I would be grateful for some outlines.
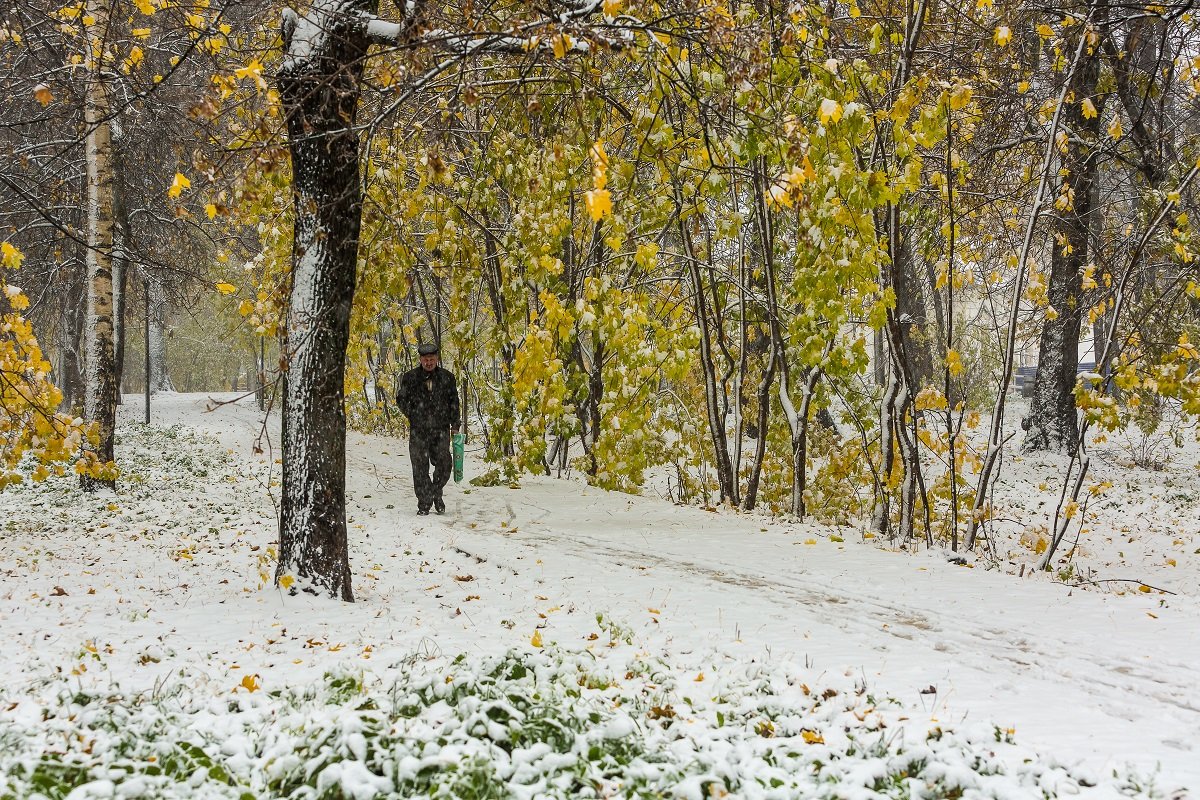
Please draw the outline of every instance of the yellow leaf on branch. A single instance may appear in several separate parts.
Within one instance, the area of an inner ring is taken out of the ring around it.
[[[551,42],[552,48],[555,58],[561,59],[574,47],[574,39],[569,34],[563,33],[552,38]]]
[[[0,262],[5,267],[15,269],[21,265],[23,258],[23,254],[13,245],[6,241],[0,244]]]
[[[236,286],[223,281],[217,283],[216,286],[217,290],[223,295],[227,295],[235,293],[237,290]]]
[[[588,212],[592,220],[597,222],[606,216],[611,215],[612,211],[612,206],[610,192],[606,189],[594,189],[585,193],[585,204]]]
[[[952,377],[956,377],[962,373],[964,369],[959,353],[954,349],[948,349],[946,356],[946,364]]]
[[[169,198],[178,198],[184,190],[190,187],[190,180],[181,173],[176,172],[172,184],[168,191]]]
[[[255,82],[259,89],[265,90],[267,86],[266,82],[262,75],[263,71],[263,65],[257,58],[247,64],[234,70],[235,78],[242,79],[250,78]]]
[[[818,111],[818,118],[822,124],[826,124],[835,123],[840,120],[843,114],[842,106],[836,101],[832,99],[826,98],[821,101]]]
[[[1122,125],[1118,116],[1114,116],[1107,128],[1107,132],[1110,138],[1114,140],[1118,140],[1122,137],[1123,133]]]

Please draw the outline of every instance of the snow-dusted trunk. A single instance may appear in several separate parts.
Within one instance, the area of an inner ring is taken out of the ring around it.
[[[879,410],[880,469],[875,476],[875,502],[871,524],[872,530],[879,536],[886,535],[890,528],[890,506],[891,474],[894,467],[896,435],[904,436],[904,415],[909,387],[912,383],[907,367],[900,311],[893,307],[888,309],[886,325],[876,336],[877,378],[886,377]],[[918,0],[908,6],[904,21],[903,45],[900,50],[889,92],[892,97],[897,96],[908,80],[913,68],[913,60],[922,34],[928,5],[927,0]],[[880,272],[880,289],[898,291],[897,275],[902,256],[899,209],[890,202],[882,214],[876,217],[876,229],[884,233],[889,257]],[[890,122],[886,121],[877,130],[869,162],[876,164],[899,158],[892,148]],[[919,461],[915,457],[915,447],[905,447],[902,451],[906,472],[919,470]],[[911,508],[906,522],[911,531]],[[879,371],[882,364],[886,364],[886,374]],[[906,320],[913,321],[910,313]],[[883,353],[885,341],[887,353]]]
[[[1010,302],[1000,380],[989,429],[989,440],[977,481],[975,495],[964,544],[967,549],[973,549],[980,524],[985,518],[987,498],[1001,451],[1008,438],[1003,435],[1008,386],[1012,378],[1021,303],[1026,277],[1026,268],[1037,223],[1045,204],[1054,152],[1057,145],[1060,121],[1065,109],[1072,76],[1080,62],[1087,39],[1082,35],[1077,43],[1073,59],[1068,69],[1068,74],[1059,94],[1046,136],[1038,184],[1027,220],[1021,248],[1018,257],[1016,278]]]
[[[902,465],[901,500],[899,519],[899,535],[906,541],[913,537],[917,489],[924,486],[915,433],[910,426],[915,422],[913,402],[916,393],[912,359],[908,351],[913,320],[908,314],[902,314],[898,308],[888,308],[886,317],[885,330],[890,378],[881,404],[880,427],[883,485],[875,488],[885,494],[890,490],[890,479],[897,444]],[[887,204],[881,225],[885,231],[889,258],[881,274],[884,288],[894,288],[901,283],[900,274],[904,260],[900,208],[894,204]],[[890,524],[887,515],[888,499],[876,497],[875,531],[879,535],[883,535]],[[926,524],[926,537],[928,541],[930,533]]]
[[[890,359],[885,359],[886,377],[885,389],[880,402],[879,411],[878,429],[880,433],[880,467],[874,490],[874,505],[870,530],[877,536],[882,537],[889,535],[890,529],[891,479],[895,461],[895,439],[893,435],[893,422],[896,411],[896,402],[901,390],[901,384],[894,365]]]
[[[1131,280],[1138,271],[1148,243],[1176,208],[1179,198],[1185,196],[1191,183],[1200,175],[1200,163],[1196,163],[1188,172],[1175,191],[1166,194],[1166,198],[1134,247],[1130,257],[1120,274],[1115,294],[1115,301],[1106,338],[1103,343],[1097,342],[1099,364],[1110,360],[1117,347],[1120,321],[1129,297]],[[1049,569],[1055,554],[1065,537],[1075,515],[1067,512],[1069,506],[1077,507],[1090,466],[1090,458],[1086,449],[1086,435],[1091,421],[1085,416],[1068,472],[1066,484],[1053,518],[1053,536],[1038,565],[1039,570]],[[1077,467],[1078,471],[1071,483],[1071,470]]]
[[[807,480],[807,460],[809,417],[816,386],[822,374],[821,367],[811,367],[806,370],[802,390],[802,397],[799,409],[795,408],[790,397],[790,376],[784,359],[782,363],[782,375],[780,383],[779,397],[791,434],[793,469],[791,512],[802,520],[806,516],[807,511],[804,498]],[[832,338],[825,348],[826,357],[832,349],[833,341]]]
[[[88,40],[88,78],[84,102],[85,152],[87,187],[85,212],[87,247],[87,313],[84,330],[86,367],[84,379],[84,418],[98,427],[99,439],[95,446],[88,445],[102,464],[112,461],[116,411],[116,400],[112,262],[114,181],[109,92],[104,73],[108,66],[105,61],[105,38],[108,30],[110,4],[101,0],[89,0],[85,11],[93,17],[94,41]],[[84,489],[93,490],[99,485],[112,485],[112,481],[99,481],[84,475],[80,480]]]
[[[146,311],[149,315],[149,332],[148,341],[150,364],[149,386],[151,393],[175,391],[167,366],[167,304],[165,287],[160,276],[152,276],[149,281],[149,307]]]
[[[283,401],[283,469],[280,530],[280,557],[276,575],[277,584],[291,577],[309,590],[352,602],[345,511],[345,452],[344,369],[356,272],[361,213],[358,137],[353,127],[360,94],[364,61],[369,45],[366,16],[374,13],[376,2],[316,2],[303,18],[285,12],[283,29],[286,58],[277,80],[285,110],[292,163],[295,212],[291,291],[284,346],[287,369]]]
[[[1038,363],[1029,417],[1029,431],[1024,444],[1025,450],[1049,450],[1067,453],[1075,449],[1079,433],[1074,393],[1083,307],[1082,274],[1089,261],[1089,233],[1095,208],[1095,190],[1101,146],[1099,140],[1104,99],[1096,93],[1100,72],[1099,48],[1093,48],[1084,55],[1071,77],[1068,96],[1075,98],[1062,111],[1068,134],[1061,157],[1060,173],[1064,178],[1057,192],[1056,213],[1052,218],[1051,268],[1047,286],[1048,307],[1041,332]],[[1090,113],[1085,113],[1084,102],[1093,104]]]

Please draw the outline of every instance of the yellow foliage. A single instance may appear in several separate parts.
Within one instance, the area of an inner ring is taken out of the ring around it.
[[[561,59],[574,47],[574,39],[569,34],[563,33],[552,38],[551,42],[552,48],[555,58]]]
[[[606,216],[611,215],[612,211],[612,206],[610,192],[606,189],[593,189],[585,193],[585,203],[588,213],[592,220],[597,222]]]
[[[960,355],[955,349],[948,349],[946,355],[946,363],[950,373],[954,377],[961,375],[964,370]]]
[[[81,420],[56,411],[62,400],[62,394],[49,380],[51,367],[42,352],[29,322],[19,313],[30,305],[23,291],[7,282],[7,271],[18,269],[23,259],[19,250],[7,241],[0,244],[0,400],[0,489],[26,479],[16,468],[23,459],[31,456],[37,463],[28,477],[33,480],[43,480],[51,474],[62,474],[64,465],[74,460],[77,473],[100,477],[115,476],[115,466],[99,463],[91,452],[80,455],[82,444],[95,439],[95,431]]]
[[[263,64],[257,59],[255,59],[234,71],[235,76],[239,79],[244,79],[248,78],[252,79],[260,90],[267,90],[267,83],[263,76]]]
[[[836,123],[840,120],[843,114],[843,109],[840,103],[832,99],[826,98],[821,101],[818,111],[818,117],[822,124]]]
[[[927,386],[919,392],[914,401],[917,411],[946,409],[948,405],[946,397],[939,390],[932,386]]]
[[[172,198],[178,198],[184,190],[190,187],[190,180],[181,173],[176,172],[172,184],[168,191],[168,196]]]

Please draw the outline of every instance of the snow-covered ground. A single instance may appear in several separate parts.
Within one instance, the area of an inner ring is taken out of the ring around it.
[[[604,724],[659,737],[663,716],[689,725],[697,763],[737,762],[744,773],[783,756],[718,747],[717,700],[768,682],[797,707],[827,691],[858,697],[830,714],[776,721],[769,730],[745,716],[760,739],[789,731],[799,742],[827,748],[853,726],[927,744],[943,730],[1000,764],[1007,777],[973,796],[1041,797],[1070,793],[1183,797],[1200,786],[1200,571],[1196,467],[1183,456],[1161,473],[1125,467],[1115,446],[1098,460],[1096,481],[1111,479],[1075,555],[1076,573],[1105,582],[1072,587],[1018,566],[1036,558],[1018,537],[1045,520],[1063,463],[1053,458],[1008,460],[999,494],[1010,540],[998,545],[1001,569],[951,563],[942,552],[896,552],[848,532],[601,491],[573,482],[530,477],[517,489],[449,485],[446,516],[416,516],[406,442],[354,434],[349,439],[348,484],[354,604],[280,592],[271,586],[275,532],[272,473],[276,451],[252,452],[263,418],[247,401],[206,411],[207,397],[166,394],[156,398],[151,433],[124,421],[118,453],[127,471],[119,492],[86,496],[64,481],[0,493],[0,627],[7,647],[0,692],[0,742],[13,749],[22,733],[75,717],[60,704],[63,685],[88,695],[159,697],[172,686],[231,701],[230,714],[253,712],[252,701],[327,683],[332,675],[357,675],[361,690],[425,668],[476,675],[523,652],[554,674],[583,656],[600,671],[638,682],[633,662],[662,664],[655,688],[676,698],[633,717],[633,697],[609,697],[607,707],[630,709]],[[675,787],[684,796],[702,796],[695,775]],[[208,710],[193,722],[230,736]],[[756,796],[799,796],[786,787]],[[467,476],[483,471],[468,452]],[[866,790],[830,796],[878,797]],[[345,786],[370,787],[362,775]],[[270,726],[261,715],[244,724]]]

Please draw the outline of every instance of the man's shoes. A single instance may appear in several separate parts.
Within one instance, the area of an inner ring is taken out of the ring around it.
[[[417,515],[429,515],[429,509],[425,507],[419,507],[417,511]]]
[[[439,515],[444,514],[446,510],[446,506],[444,501],[442,497],[437,497],[434,501],[434,508]]]

